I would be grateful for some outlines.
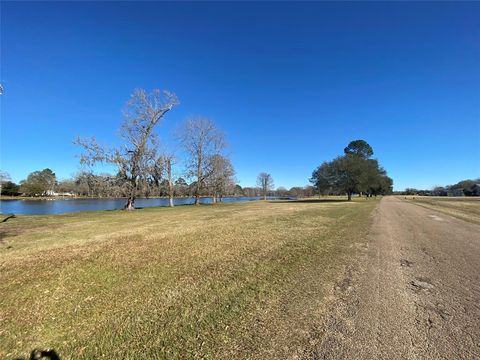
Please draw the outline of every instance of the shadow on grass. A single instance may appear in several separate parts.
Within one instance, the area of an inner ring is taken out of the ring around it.
[[[29,358],[27,359],[29,360],[37,360],[41,359],[52,360],[60,360],[60,358],[56,351],[52,349],[34,349],[31,353]],[[20,358],[16,358],[13,360],[27,360],[26,358],[22,357],[18,357]]]
[[[348,202],[348,199],[305,199],[301,200],[274,200],[268,201],[271,203],[331,203],[344,202]]]

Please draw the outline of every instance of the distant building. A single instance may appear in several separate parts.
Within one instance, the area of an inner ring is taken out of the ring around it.
[[[74,193],[68,192],[58,193],[52,190],[46,190],[43,195],[46,196],[59,196],[66,197],[64,196],[70,197],[74,197],[75,195]]]

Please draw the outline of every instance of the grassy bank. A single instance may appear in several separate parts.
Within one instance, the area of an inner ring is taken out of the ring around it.
[[[149,208],[132,212],[112,211],[50,216],[22,216],[1,224],[0,265],[0,359],[24,355],[35,347],[54,347],[63,359],[117,358],[128,359],[167,358],[171,359],[202,358],[236,359],[241,358],[282,358],[302,355],[309,346],[309,334],[324,317],[323,309],[331,298],[332,289],[349,262],[365,244],[372,212],[378,201],[361,199],[348,203],[343,201],[263,202],[234,203],[211,206],[167,208]]]
[[[430,209],[438,211],[458,218],[467,221],[478,224],[480,224],[480,197],[429,197],[409,196],[405,197],[407,200]]]

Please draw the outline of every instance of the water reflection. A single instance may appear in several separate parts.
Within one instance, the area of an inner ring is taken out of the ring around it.
[[[124,198],[117,198],[113,199],[66,199],[44,200],[0,200],[0,213],[5,214],[41,215],[69,213],[85,211],[110,210],[122,209],[126,201]],[[147,199],[143,198],[141,199],[136,199],[135,204],[137,208],[161,206],[169,206],[169,199],[161,198],[151,198]],[[252,201],[262,199],[259,197],[228,197],[223,199],[224,202],[229,202]],[[174,205],[188,205],[194,203],[194,198],[174,198]],[[201,203],[212,203],[212,198],[201,198]],[[269,199],[278,199],[271,196]]]

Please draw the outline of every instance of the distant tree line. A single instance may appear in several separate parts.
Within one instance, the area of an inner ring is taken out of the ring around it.
[[[442,186],[436,186],[429,190],[421,189],[410,188],[406,188],[405,191],[397,192],[395,194],[406,195],[435,196],[480,196],[480,178],[469,180],[463,180],[457,183],[452,185]]]
[[[37,194],[43,194],[47,195],[54,188],[57,183],[55,173],[49,168],[43,170],[30,173],[26,179],[17,184],[11,181],[10,175],[6,172],[0,170],[0,183],[1,195],[14,196],[22,194],[34,195]]]
[[[325,161],[313,171],[310,181],[314,186],[318,193],[325,195],[338,195],[345,194],[350,201],[353,194],[364,194],[366,197],[392,193],[393,183],[391,178],[387,176],[387,172],[382,168],[377,160],[371,158],[374,152],[371,146],[365,140],[356,140],[349,143],[344,150],[344,154],[335,158],[331,161]]]
[[[3,171],[0,170],[0,191],[1,195],[14,196],[16,196],[20,194],[20,186],[17,184],[11,181],[11,177],[10,176],[7,172]]]
[[[1,194],[5,196],[68,196],[102,198],[126,198],[128,194],[128,187],[121,176],[106,174],[96,174],[91,171],[80,171],[69,179],[59,180],[51,169],[45,169],[40,171],[34,171],[24,180],[17,184],[11,181],[9,174],[5,172],[0,173]],[[210,186],[205,186],[199,191],[199,196],[212,196],[217,193],[217,200],[221,200],[219,193],[222,197],[231,196],[236,197],[240,196],[253,197],[312,197],[316,191],[312,186],[300,187],[294,187],[287,189],[283,187],[262,189],[262,187],[242,187],[238,184],[228,183],[225,187],[225,182],[213,177]],[[197,192],[197,183],[193,181],[189,182],[183,177],[173,177],[173,184],[171,188],[168,177],[151,176],[145,180],[141,180],[138,187],[137,196],[141,198],[158,197],[170,197],[173,188],[173,197],[194,197]]]

